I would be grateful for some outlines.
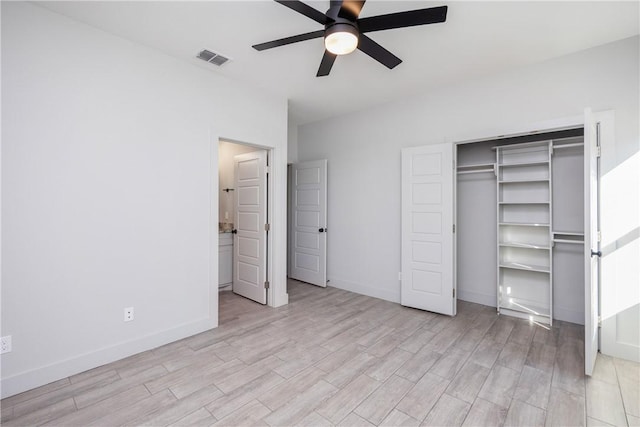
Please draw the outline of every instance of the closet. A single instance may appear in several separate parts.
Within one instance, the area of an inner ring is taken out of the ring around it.
[[[584,324],[584,314],[584,127],[574,129],[478,142],[456,144],[456,278],[458,299],[494,306],[500,314],[524,318],[543,324],[552,324],[554,319]]]

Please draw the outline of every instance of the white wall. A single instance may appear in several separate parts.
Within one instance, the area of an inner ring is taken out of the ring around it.
[[[301,126],[298,132],[298,154],[300,161],[327,158],[330,170],[328,193],[328,219],[329,229],[328,277],[332,286],[399,302],[400,240],[400,148],[502,135],[514,130],[582,115],[586,106],[596,111],[614,109],[616,122],[616,142],[602,147],[603,182],[639,151],[639,83],[639,38],[635,37],[542,63],[464,83],[337,118]],[[616,199],[602,209],[602,235],[614,240],[638,228],[638,199],[624,197],[625,191],[637,195],[640,190],[637,170],[603,187],[603,197]],[[608,263],[603,259],[604,279],[615,269],[618,279],[605,281],[603,287],[627,287],[636,289],[637,266],[632,263]],[[626,228],[618,226],[620,212],[627,212]],[[638,239],[625,250],[638,254]],[[636,300],[634,312],[625,316],[629,319],[637,318],[638,305]],[[494,283],[486,294],[495,295]],[[466,289],[458,289],[461,296]]]
[[[68,19],[28,3],[2,2],[2,329],[2,335],[13,335],[13,352],[1,355],[3,397],[217,326],[217,208],[218,202],[217,145],[219,137],[273,147],[274,205],[275,209],[273,243],[275,263],[270,269],[276,291],[271,300],[274,305],[286,304],[286,213],[287,102],[220,77],[215,72],[196,67]],[[135,306],[135,321],[123,323],[123,307]]]
[[[290,114],[288,124],[288,163],[296,163],[298,160],[298,127],[295,123]]]
[[[237,144],[226,141],[220,141],[219,146],[219,156],[218,160],[219,170],[219,205],[218,214],[220,222],[224,222],[233,223],[235,216],[235,207],[234,203],[235,185],[234,156],[241,154],[259,150],[258,148],[246,145]],[[233,187],[234,191],[228,192],[224,192],[221,190]],[[228,219],[225,219],[225,214],[228,214]]]

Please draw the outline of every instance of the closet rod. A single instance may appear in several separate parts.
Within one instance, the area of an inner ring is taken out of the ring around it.
[[[474,164],[464,165],[460,164],[456,167],[459,169],[467,169],[478,168],[495,167],[495,163],[483,163],[479,164]]]
[[[492,168],[490,169],[483,169],[464,171],[459,171],[456,173],[460,174],[464,174],[481,173],[494,172],[494,169]]]
[[[553,149],[555,150],[557,149],[575,147],[582,146],[585,144],[581,143],[571,143],[567,144],[553,145]]]
[[[584,233],[576,232],[555,231],[554,231],[551,233],[555,235],[575,236],[584,236]]]
[[[584,244],[584,241],[580,240],[576,240],[558,239],[553,239],[554,242],[561,243],[580,244]]]
[[[541,139],[543,140],[529,142],[512,144],[507,144],[499,146],[495,146],[490,149],[494,150],[494,151],[500,148],[506,148],[521,147],[532,146],[541,145],[541,143],[550,142],[550,140]]]

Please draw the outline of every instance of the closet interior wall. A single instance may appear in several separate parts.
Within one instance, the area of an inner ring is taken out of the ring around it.
[[[496,278],[497,255],[496,250],[497,239],[496,200],[497,195],[496,180],[493,167],[496,157],[492,147],[496,145],[494,141],[458,145],[456,164],[458,170],[456,192],[456,278],[458,299],[495,307],[497,299]],[[463,170],[464,166],[477,165],[477,167]]]
[[[457,297],[461,300],[497,307],[497,264],[498,260],[497,241],[497,190],[495,170],[496,154],[494,147],[536,141],[552,140],[554,146],[551,163],[553,246],[552,252],[553,278],[553,319],[584,324],[584,245],[582,236],[584,223],[583,200],[584,195],[583,128],[549,133],[456,145],[456,269]]]
[[[584,260],[585,249],[584,238],[584,151],[583,145],[572,145],[583,143],[583,136],[574,139],[554,140],[554,149],[552,159],[552,185],[553,193],[552,197],[553,235],[554,242],[553,251],[553,266],[554,318],[584,325],[584,295],[585,291]]]

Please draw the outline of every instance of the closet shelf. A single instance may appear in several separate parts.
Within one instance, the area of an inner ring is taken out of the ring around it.
[[[504,163],[500,163],[499,166],[503,168],[506,167],[517,167],[521,166],[538,165],[547,165],[550,163],[547,159],[543,161],[526,161],[522,162]]]
[[[545,273],[550,273],[550,268],[547,266],[529,265],[522,263],[509,262],[505,262],[501,261],[499,264],[499,268],[505,268],[521,270],[534,272]]]
[[[498,244],[502,247],[524,248],[525,249],[547,250],[548,250],[552,249],[548,246],[536,245],[527,243],[515,242],[502,242]]]
[[[548,307],[543,307],[539,305],[531,304],[525,301],[520,300],[516,298],[512,298],[506,297],[505,300],[501,304],[501,308],[537,316],[548,317],[550,316],[550,311]]]
[[[535,319],[544,323],[552,324],[552,315],[553,237],[550,232],[552,228],[551,141],[536,141],[497,149],[497,169],[498,191],[497,196],[498,228],[498,312],[518,317]],[[527,299],[517,297],[526,295]],[[513,285],[504,286],[505,282]],[[508,228],[512,226],[523,228]]]
[[[487,173],[495,173],[495,163],[482,163],[484,164],[462,165],[458,165],[457,170],[457,174],[461,175],[464,174]]]
[[[501,145],[490,148],[494,151],[499,149],[507,151],[512,151],[520,149],[526,147],[539,147],[544,145],[547,146],[552,141],[546,140],[542,140],[540,141],[536,141],[520,143],[510,144]]]
[[[499,202],[499,205],[547,205],[551,202],[547,201],[539,202],[533,201],[529,201],[531,202]]]
[[[559,243],[576,244],[580,244],[580,245],[584,244],[584,233],[552,231],[553,239],[554,242]]]
[[[543,182],[547,182],[551,181],[547,178],[548,179],[539,178],[541,179],[520,179],[500,180],[497,182],[500,184],[511,184],[530,183]]]
[[[482,164],[462,165],[458,164],[457,169],[465,169],[484,168],[489,168],[489,167],[493,168],[495,165],[495,163],[480,163]]]
[[[484,173],[490,173],[494,174],[495,170],[492,168],[488,168],[484,169],[480,169],[462,170],[458,170],[457,173],[459,175],[465,174]]]
[[[518,222],[520,223],[512,222],[501,222],[497,225],[502,226],[511,226],[532,227],[547,227],[551,226],[549,224],[541,223],[524,223]]]

